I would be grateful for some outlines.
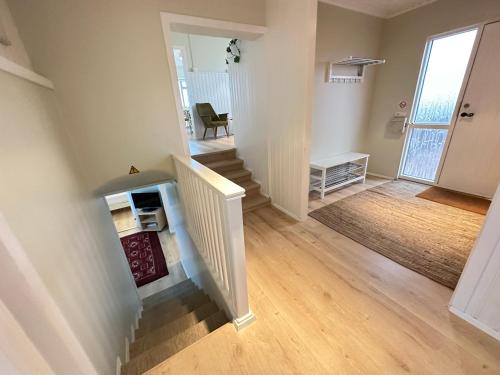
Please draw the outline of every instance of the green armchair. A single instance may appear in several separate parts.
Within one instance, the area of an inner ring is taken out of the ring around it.
[[[227,136],[229,136],[228,129],[228,113],[217,114],[214,110],[210,103],[196,103],[196,109],[198,114],[202,120],[205,128],[203,136],[204,140],[208,129],[212,128],[214,133],[214,137],[217,138],[217,127],[224,127]]]

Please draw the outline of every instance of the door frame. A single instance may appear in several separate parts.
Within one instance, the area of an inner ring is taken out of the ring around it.
[[[401,154],[397,178],[434,186],[438,185],[442,169],[448,152],[449,146],[458,118],[458,114],[461,107],[470,76],[476,57],[477,52],[483,32],[485,26],[496,21],[488,21],[486,22],[474,24],[440,33],[431,35],[426,38],[425,45],[413,98],[412,105],[407,124],[405,124],[405,137]],[[421,95],[421,89],[424,82],[428,60],[431,50],[430,43],[433,39],[437,39],[467,31],[477,29],[476,37],[471,52],[463,80],[452,115],[450,123],[447,128],[443,126],[438,127],[449,131],[447,135],[434,180],[426,180],[403,175],[402,173],[406,159],[406,154],[409,144],[412,129],[436,129],[437,124],[412,124],[416,109],[416,105]]]
[[[183,145],[184,156],[190,156],[189,142],[185,129],[184,114],[181,108],[181,102],[180,93],[177,86],[178,78],[173,53],[174,44],[172,43],[171,32],[178,32],[205,35],[217,37],[237,38],[244,40],[254,40],[267,33],[267,27],[199,17],[178,14],[165,12],[160,12],[160,18],[166,50],[168,66],[171,80],[171,87],[176,107],[179,127],[181,131],[181,137]]]

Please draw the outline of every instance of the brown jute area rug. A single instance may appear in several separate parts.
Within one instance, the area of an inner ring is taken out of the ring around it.
[[[486,199],[457,192],[438,187],[433,186],[418,194],[417,197],[443,204],[459,208],[465,210],[485,215],[489,208],[491,201]]]
[[[419,198],[415,196],[428,188],[428,186],[404,181],[392,181],[353,195],[311,212],[310,216],[338,232],[375,251],[435,281],[453,289],[456,285],[484,219],[483,215]]]

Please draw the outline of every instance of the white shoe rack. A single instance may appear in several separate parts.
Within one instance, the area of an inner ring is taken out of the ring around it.
[[[323,159],[311,161],[310,166],[310,191],[318,191],[321,195],[322,200],[327,192],[338,189],[349,184],[361,181],[364,182],[366,178],[369,154],[353,152],[348,152]]]

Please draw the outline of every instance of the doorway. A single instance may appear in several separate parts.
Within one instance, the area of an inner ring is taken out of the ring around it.
[[[172,210],[169,200],[167,191],[172,189],[172,183],[166,182],[118,192],[104,196],[106,200],[116,232],[119,238],[137,288],[140,297],[145,298],[162,291],[186,279],[186,275],[181,263],[179,247],[175,235],[175,228],[171,225],[172,219]]]
[[[231,83],[230,65],[234,63],[234,56],[227,52],[227,48],[234,49],[234,45],[229,41],[253,41],[265,34],[266,28],[261,26],[209,19],[162,12],[161,17],[164,36],[167,52],[167,56],[172,82],[178,82],[180,87],[173,87],[173,93],[177,105],[179,122],[187,145],[186,150],[189,154],[193,155],[231,149],[235,147],[234,134],[241,126],[241,119],[233,118],[232,102],[235,94],[234,89],[240,82]],[[227,113],[229,138],[224,127],[219,127],[217,137],[212,129],[208,129],[203,140],[204,128],[200,119],[197,114],[196,105],[200,102],[210,103],[217,115]],[[219,82],[209,90],[202,90],[208,81]],[[230,90],[228,96],[226,88]],[[216,74],[218,79],[213,79]]]
[[[193,155],[229,149],[234,147],[234,138],[233,133],[229,67],[229,61],[226,61],[226,51],[231,39],[190,33],[172,32],[171,36],[173,45],[172,49],[178,86],[190,152]],[[214,115],[208,119],[199,113],[199,106],[206,106]],[[216,123],[221,126],[212,127]]]
[[[439,169],[445,154],[445,150],[452,133],[452,126],[457,114],[457,109],[467,76],[467,70],[469,66],[478,34],[478,27],[466,29],[432,37],[427,42],[418,81],[415,98],[411,114],[398,177],[424,183],[433,184],[437,182],[439,175]]]

